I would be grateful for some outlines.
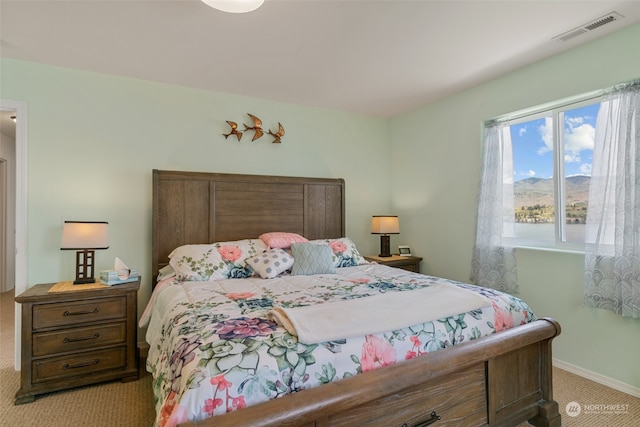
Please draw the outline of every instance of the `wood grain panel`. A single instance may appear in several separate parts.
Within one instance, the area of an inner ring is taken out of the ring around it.
[[[216,241],[231,241],[240,239],[255,238],[266,232],[279,231],[285,231],[303,234],[302,221],[302,217],[272,216],[216,216],[216,226],[218,230],[216,237]]]
[[[340,237],[345,235],[345,223],[344,219],[345,215],[345,201],[344,186],[325,186],[325,236]],[[340,216],[334,214],[340,212]]]
[[[320,239],[320,236],[328,236],[325,234],[326,226],[325,200],[326,190],[324,186],[306,185],[305,188],[305,203],[304,210],[306,214],[306,219],[304,231],[304,235],[309,239]]]
[[[446,377],[433,382],[429,387],[411,387],[403,392],[403,400],[398,400],[397,395],[391,395],[340,413],[333,417],[329,417],[330,426],[351,427],[355,425],[380,426],[407,425],[415,425],[428,420],[433,410],[440,418],[440,424],[450,426],[457,426],[466,427],[486,424],[485,372],[484,364],[479,364],[467,369],[453,373]]]
[[[229,198],[271,199],[273,198],[282,200],[293,199],[302,200],[303,194],[303,184],[263,183],[254,183],[248,180],[244,182],[219,182],[217,185],[217,191],[222,197]]]
[[[541,350],[538,343],[523,348],[517,352],[513,352],[502,355],[494,359],[489,363],[499,365],[501,369],[491,369],[492,374],[489,379],[493,387],[490,398],[492,411],[495,415],[492,421],[499,422],[509,417],[516,409],[529,406],[543,399],[542,392],[543,388],[541,373],[541,367],[539,355]]]
[[[184,181],[184,207],[181,209],[184,214],[184,230],[182,234],[184,241],[196,243],[208,243],[210,211],[209,208],[209,183],[198,181]]]

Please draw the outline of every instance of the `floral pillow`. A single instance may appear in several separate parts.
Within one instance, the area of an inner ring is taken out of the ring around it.
[[[259,236],[262,241],[266,243],[269,248],[277,248],[286,249],[290,248],[292,243],[301,243],[308,242],[308,239],[300,235],[295,233],[281,232],[273,232],[269,233],[265,233]]]
[[[245,261],[248,258],[264,252],[267,248],[265,243],[259,239],[249,239],[229,242],[219,242],[212,244],[186,245],[176,248],[169,256],[169,263],[175,271],[177,281],[199,281],[216,280],[232,278],[245,278],[253,275],[253,271],[247,265]]]
[[[328,244],[331,248],[333,252],[333,264],[335,268],[353,266],[366,264],[370,264],[358,251],[354,243],[347,237],[336,239],[323,239],[310,241],[310,243],[319,244]]]
[[[258,274],[263,278],[273,278],[284,272],[292,267],[294,263],[294,259],[292,256],[282,249],[276,248],[272,248],[260,254],[246,259],[246,263]]]

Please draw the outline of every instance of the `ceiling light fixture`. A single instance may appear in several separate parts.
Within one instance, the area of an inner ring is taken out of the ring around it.
[[[253,11],[259,8],[264,2],[264,0],[200,0],[205,4],[215,9],[231,13],[244,13]]]

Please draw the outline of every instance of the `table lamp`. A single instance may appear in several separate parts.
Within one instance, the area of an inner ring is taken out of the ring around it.
[[[79,284],[94,283],[94,267],[95,249],[108,249],[108,241],[107,236],[108,222],[96,221],[65,221],[64,224],[62,237],[61,250],[77,250],[76,255],[76,280],[72,283]]]
[[[371,228],[371,234],[381,234],[380,239],[381,247],[379,257],[391,257],[390,248],[390,238],[389,234],[399,234],[399,221],[397,216],[386,215],[384,216],[377,215],[372,217]]]

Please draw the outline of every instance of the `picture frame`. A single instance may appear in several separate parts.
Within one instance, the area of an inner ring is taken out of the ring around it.
[[[401,256],[412,256],[410,246],[406,245],[399,245],[398,248],[398,254]]]

